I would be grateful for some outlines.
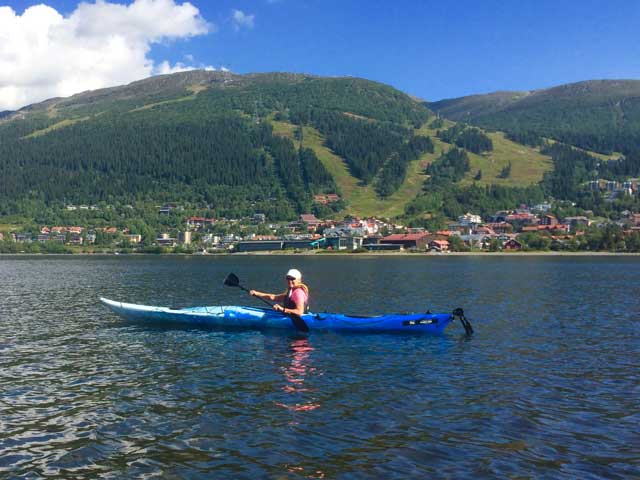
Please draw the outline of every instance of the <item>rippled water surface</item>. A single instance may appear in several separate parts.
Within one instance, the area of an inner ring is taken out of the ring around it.
[[[522,478],[611,479],[640,477],[640,257],[412,257],[297,256],[189,257],[0,257],[0,478],[435,478]],[[280,292],[285,270],[300,267],[312,291],[312,309],[360,314],[464,308],[477,332],[469,339],[457,323],[442,336],[316,334],[304,339],[275,333],[214,331],[203,329],[143,327],[123,323],[97,301],[99,296],[130,302],[171,306],[257,304],[240,290],[221,286],[226,273],[235,272],[247,287]]]

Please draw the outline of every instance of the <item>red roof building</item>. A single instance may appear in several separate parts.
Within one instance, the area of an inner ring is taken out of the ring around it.
[[[492,235],[496,235],[496,232],[491,228],[487,226],[479,226],[478,228],[477,226],[475,233],[479,234]]]
[[[523,246],[520,242],[514,239],[510,239],[512,240],[509,240],[503,244],[503,249],[506,250],[514,251],[521,250]]]
[[[497,222],[493,223],[486,223],[485,226],[491,228],[494,232],[499,234],[502,233],[510,233],[513,231],[513,227],[510,223],[504,222]]]
[[[448,251],[449,249],[449,242],[446,240],[434,240],[429,243],[429,249],[434,250],[439,252]]]
[[[406,249],[412,248],[421,249],[426,249],[429,234],[426,231],[421,233],[399,234],[394,234],[384,237],[380,241],[381,244],[400,244]]]

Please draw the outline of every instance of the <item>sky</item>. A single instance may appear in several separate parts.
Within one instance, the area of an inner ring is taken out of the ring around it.
[[[57,96],[67,96],[86,90],[125,84],[148,76],[197,68],[240,73],[285,71],[327,76],[353,76],[385,83],[416,97],[430,101],[501,90],[530,90],[590,79],[640,79],[640,0],[460,0],[456,1],[406,0],[139,0],[0,0],[0,111],[11,110]]]

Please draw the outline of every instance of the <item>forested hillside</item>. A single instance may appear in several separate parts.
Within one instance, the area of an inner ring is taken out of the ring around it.
[[[68,202],[76,203],[154,201],[186,202],[209,206],[216,215],[239,216],[262,212],[275,219],[292,218],[298,213],[326,207],[313,206],[314,193],[340,193],[333,179],[313,151],[288,140],[273,134],[270,118],[286,119],[300,126],[309,124],[324,134],[326,146],[342,157],[352,174],[366,184],[380,174],[387,180],[379,195],[390,195],[403,182],[407,163],[431,147],[428,139],[416,140],[413,131],[430,117],[426,107],[391,87],[364,80],[348,78],[330,79],[291,74],[235,75],[225,72],[205,72],[199,71],[156,77],[124,86],[76,95],[67,99],[53,99],[6,116],[0,123],[0,200],[5,214],[20,210],[20,203],[29,200],[46,204]]]
[[[471,210],[482,213],[556,197],[608,217],[633,206],[637,199],[608,201],[587,189],[588,182],[601,176],[618,181],[640,174],[640,162],[634,142],[640,127],[640,108],[636,111],[635,82],[591,82],[542,91],[491,94],[428,104],[445,116],[464,121],[456,123],[433,115],[426,105],[386,85],[356,78],[326,78],[285,73],[237,75],[226,72],[193,71],[149,78],[129,85],[79,94],[65,99],[53,99],[13,112],[3,112],[0,122],[0,216],[20,214],[29,219],[45,209],[60,209],[66,204],[140,205],[146,211],[168,201],[208,215],[238,218],[263,213],[272,220],[289,220],[307,211],[322,217],[350,214],[398,217],[410,224],[443,227],[448,219]],[[625,151],[626,157],[612,162],[588,149]],[[338,193],[341,201],[329,204],[314,201],[314,194]]]
[[[527,137],[531,143],[537,137],[546,137],[589,150],[608,154],[614,152],[629,153],[640,149],[640,80],[602,80],[580,82],[547,89],[527,92],[500,92],[484,95],[477,95],[428,103],[428,107],[446,118],[456,121],[462,121],[485,128],[504,131],[516,137]]]

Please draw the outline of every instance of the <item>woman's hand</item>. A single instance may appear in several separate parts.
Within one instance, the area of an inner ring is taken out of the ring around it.
[[[250,290],[249,293],[252,296],[256,296],[257,291],[255,290]]]
[[[273,307],[274,310],[277,311],[284,312],[285,309],[286,308],[278,304],[275,304]]]

